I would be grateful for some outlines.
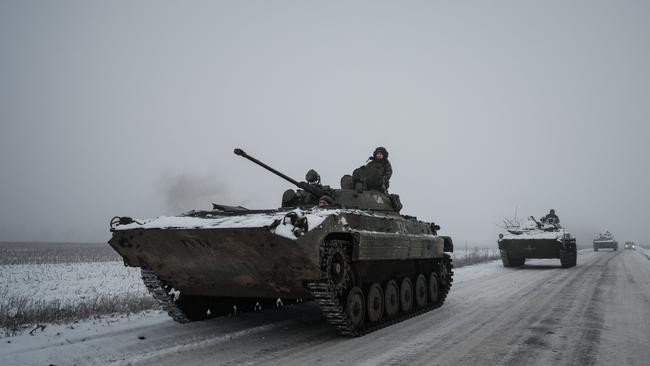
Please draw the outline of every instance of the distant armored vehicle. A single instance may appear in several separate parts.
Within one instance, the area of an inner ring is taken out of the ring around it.
[[[614,238],[612,234],[607,230],[604,234],[600,233],[593,241],[593,247],[596,252],[600,249],[606,248],[613,249],[613,251],[617,251],[618,247],[618,242]]]
[[[246,311],[272,306],[279,299],[313,299],[320,307],[326,319],[341,335],[358,336],[441,306],[451,288],[453,272],[451,257],[446,252],[454,251],[451,237],[438,235],[439,226],[399,213],[401,206],[398,196],[386,194],[378,190],[383,182],[372,169],[359,168],[342,179],[342,190],[320,185],[320,176],[314,171],[309,172],[305,182],[297,182],[236,148],[235,153],[254,162],[299,187],[299,191],[289,190],[283,194],[281,209],[251,210],[238,206],[214,205],[213,210],[190,212],[182,215],[145,220],[135,220],[128,217],[115,217],[111,223],[112,237],[108,243],[123,257],[127,265],[142,268],[142,277],[148,289],[173,319],[183,322],[230,314],[233,310]]]
[[[625,243],[625,247],[626,251],[627,249],[636,250],[636,246],[635,242],[631,241],[626,241]]]
[[[562,267],[565,268],[575,266],[577,261],[577,254],[576,239],[568,232],[557,223],[540,223],[531,216],[529,221],[521,225],[507,227],[506,232],[499,234],[498,245],[504,267],[516,267],[524,265],[526,258],[559,258]]]

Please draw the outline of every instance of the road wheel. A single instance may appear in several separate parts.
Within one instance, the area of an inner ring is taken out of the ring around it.
[[[404,277],[402,281],[400,287],[400,306],[403,313],[407,313],[410,312],[413,306],[413,290],[412,281],[408,277]]]
[[[395,280],[389,280],[385,287],[384,294],[384,306],[385,314],[387,318],[391,318],[397,315],[399,311],[400,306],[399,295],[399,288]]]
[[[338,241],[333,241],[329,249],[328,253],[325,254],[325,265],[328,283],[339,293],[341,293],[352,283],[351,278],[351,270],[345,246],[346,242]]]
[[[426,280],[423,274],[419,274],[416,280],[415,287],[415,300],[417,307],[421,308],[425,306],[427,302],[427,298],[428,292]]]
[[[439,297],[439,282],[438,275],[434,272],[432,272],[429,278],[429,284],[428,288],[429,296],[431,303],[435,304],[438,301]]]
[[[355,328],[357,328],[362,325],[365,318],[365,310],[366,306],[364,296],[362,291],[359,287],[355,286],[349,292],[347,296],[346,303],[346,313],[350,321]]]
[[[370,287],[368,291],[367,298],[367,308],[368,320],[372,323],[379,321],[382,317],[384,312],[384,294],[381,287],[378,283],[373,283]]]
[[[443,261],[440,265],[439,277],[440,283],[444,286],[448,284],[449,278],[449,272],[447,266]]]

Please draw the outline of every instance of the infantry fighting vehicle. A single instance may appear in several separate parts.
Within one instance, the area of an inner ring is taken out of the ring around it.
[[[618,247],[618,242],[614,238],[612,234],[608,230],[604,234],[600,233],[593,241],[593,246],[595,253],[601,249],[608,248],[614,250],[612,251],[617,251]]]
[[[636,250],[636,246],[635,242],[631,241],[626,241],[625,244],[625,249],[627,249]]]
[[[357,336],[441,306],[451,286],[453,273],[450,255],[454,247],[450,237],[438,235],[439,226],[400,213],[399,197],[380,192],[382,180],[373,170],[362,167],[343,177],[341,190],[322,186],[312,171],[308,172],[308,182],[298,182],[250,156],[238,148],[235,153],[261,166],[299,187],[298,191],[288,190],[283,194],[281,209],[250,210],[240,206],[213,205],[213,210],[191,212],[173,217],[163,217],[147,220],[137,220],[127,217],[115,217],[111,222],[112,237],[108,243],[124,258],[126,266],[142,267],[142,277],[149,290],[171,317],[180,322],[198,320],[272,305],[279,299],[313,299],[320,307],[327,321],[342,335]],[[327,207],[317,207],[320,196],[328,196]]]
[[[572,267],[576,265],[577,255],[576,239],[558,223],[540,222],[531,216],[528,222],[521,225],[507,227],[505,233],[499,234],[498,245],[504,267],[516,267],[524,265],[526,258],[559,258],[562,268]]]

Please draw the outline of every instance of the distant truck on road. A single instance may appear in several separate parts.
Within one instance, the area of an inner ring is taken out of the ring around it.
[[[593,241],[593,247],[595,252],[599,251],[599,249],[609,248],[614,250],[612,251],[617,251],[618,247],[618,242],[614,238],[612,234],[608,230],[604,234],[600,233]]]
[[[636,246],[635,242],[631,241],[626,241],[624,246],[627,251],[627,249],[636,250]]]

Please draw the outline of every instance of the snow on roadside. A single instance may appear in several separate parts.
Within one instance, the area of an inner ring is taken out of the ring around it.
[[[455,249],[451,256],[453,260],[453,264],[456,268],[474,264],[483,263],[495,260],[500,258],[500,253],[498,248],[475,248],[471,249]]]
[[[122,262],[100,262],[96,263],[39,264],[7,265],[0,266],[0,300],[7,297],[18,296],[28,297],[34,300],[51,301],[57,300],[64,304],[70,304],[102,295],[111,296],[128,293],[139,294],[147,293],[146,288],[142,282],[139,268],[125,267]]]
[[[650,259],[650,249],[647,249],[643,247],[637,245],[636,250],[637,251],[638,251],[648,258],[649,261]]]
[[[0,337],[20,335],[37,325],[67,322],[109,314],[126,314],[156,308],[156,303],[142,282],[139,268],[125,267],[121,261],[111,262],[38,264],[0,265]]]
[[[25,353],[30,351],[86,341],[90,339],[105,337],[109,334],[118,334],[123,331],[167,322],[171,319],[163,312],[156,309],[129,315],[125,314],[99,317],[94,319],[89,319],[67,324],[51,324],[42,328],[38,328],[32,333],[27,332],[10,338],[2,339],[2,350],[0,356],[15,353]]]

